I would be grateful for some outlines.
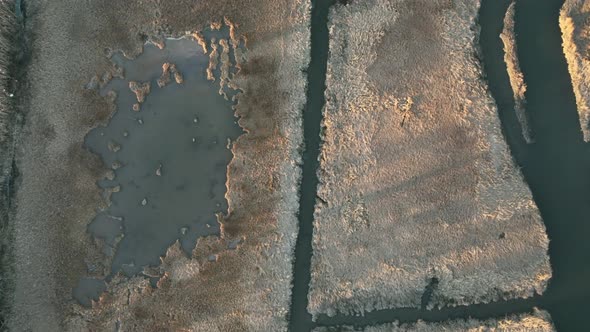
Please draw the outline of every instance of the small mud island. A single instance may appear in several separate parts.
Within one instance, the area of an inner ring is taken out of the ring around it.
[[[533,143],[532,134],[528,122],[528,117],[526,111],[526,100],[525,96],[526,90],[526,85],[523,74],[520,67],[517,50],[515,30],[515,2],[512,2],[508,8],[503,21],[504,25],[503,30],[500,36],[504,46],[504,60],[506,64],[508,74],[513,92],[514,104],[515,112],[521,127],[522,135],[526,143]]]
[[[505,299],[524,298],[543,293],[551,276],[545,228],[530,192],[513,162],[503,137],[494,101],[488,94],[476,54],[478,1],[401,1],[371,0],[334,7],[330,17],[330,44],[319,190],[314,225],[314,244],[309,310],[313,315],[358,314],[378,309],[413,307],[426,308],[483,303]]]

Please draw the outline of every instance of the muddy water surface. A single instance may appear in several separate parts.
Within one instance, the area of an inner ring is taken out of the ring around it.
[[[220,232],[215,213],[226,213],[225,186],[227,165],[232,157],[230,145],[242,132],[233,114],[231,98],[236,91],[228,91],[229,101],[219,94],[219,79],[214,82],[207,80],[206,69],[209,64],[209,57],[193,39],[167,40],[164,50],[148,43],[143,53],[135,60],[130,60],[119,54],[113,55],[113,61],[124,68],[124,79],[115,79],[103,89],[102,94],[112,89],[117,95],[116,102],[117,110],[107,126],[94,129],[86,137],[86,147],[101,156],[105,164],[113,169],[113,177],[102,180],[99,184],[107,193],[112,191],[110,207],[98,214],[88,227],[90,234],[105,241],[104,252],[113,257],[112,274],[121,271],[128,275],[140,273],[145,265],[156,266],[169,246],[179,239],[186,253],[192,252],[198,238]],[[161,76],[163,63],[175,64],[184,81],[179,85],[172,74],[167,86],[159,87],[157,81]],[[131,80],[140,84],[150,83],[150,91],[140,104],[129,86]],[[139,104],[139,110],[134,110],[134,104]]]

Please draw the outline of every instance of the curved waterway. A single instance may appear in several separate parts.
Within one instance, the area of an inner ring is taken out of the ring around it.
[[[528,299],[519,299],[436,310],[398,309],[373,311],[362,317],[339,315],[334,317],[320,316],[315,324],[306,310],[310,276],[311,241],[314,199],[317,182],[317,151],[319,147],[319,135],[329,39],[327,28],[329,8],[334,1],[312,1],[311,61],[308,73],[308,101],[304,119],[306,148],[304,156],[303,177],[301,191],[300,230],[297,244],[290,324],[290,331],[308,331],[316,325],[325,326],[346,324],[360,327],[395,321],[410,322],[419,320],[438,321],[471,317],[485,319],[532,311],[534,306],[550,311],[558,331],[585,331],[590,295],[590,240],[590,224],[587,220],[590,215],[590,147],[583,143],[571,82],[562,50],[558,19],[563,0],[518,0],[516,8],[516,29],[520,63],[528,86],[526,96],[531,128],[536,138],[536,143],[527,145],[522,138],[519,123],[514,110],[514,101],[505,62],[502,43],[499,37],[503,27],[503,20],[510,0],[483,0],[479,17],[482,62],[491,93],[496,101],[504,133],[516,162],[520,167],[544,219],[551,242],[549,252],[554,273],[546,294]]]
[[[549,252],[553,271],[553,277],[546,292],[537,302],[540,307],[549,311],[558,331],[580,331],[587,330],[590,294],[588,283],[590,279],[590,201],[590,146],[584,143],[580,129],[576,105],[566,61],[562,49],[562,42],[558,19],[563,0],[517,0],[516,5],[516,29],[519,60],[527,83],[527,108],[531,121],[531,128],[536,138],[536,144],[526,145],[519,136],[518,123],[514,112],[509,84],[502,58],[502,47],[497,37],[501,30],[501,18],[510,1],[485,0],[480,12],[481,36],[480,43],[484,59],[484,67],[492,94],[497,103],[505,134],[514,157],[531,189],[546,226],[550,242]]]

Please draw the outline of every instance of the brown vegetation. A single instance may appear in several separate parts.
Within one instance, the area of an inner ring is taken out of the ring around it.
[[[209,55],[210,59],[208,68],[207,69],[207,79],[213,81],[215,81],[215,76],[214,78],[213,70],[217,67],[219,62],[218,57],[219,59],[218,46],[214,37],[211,41],[210,45],[212,50]]]
[[[162,73],[161,77],[157,80],[157,83],[160,88],[165,86],[170,83],[171,79],[171,76],[173,76],[176,83],[178,84],[182,84],[184,80],[182,75],[178,69],[177,68],[175,64],[168,63],[164,63],[162,66]]]
[[[419,321],[417,323],[405,324],[396,323],[373,326],[360,330],[350,327],[318,328],[313,332],[351,332],[355,331],[372,332],[445,332],[449,331],[458,332],[527,332],[554,332],[556,331],[547,312],[535,309],[534,314],[526,314],[512,315],[502,319],[489,319],[484,321],[473,319],[447,321],[438,323]]]
[[[140,104],[144,102],[146,97],[150,92],[151,90],[151,86],[150,82],[145,82],[143,83],[131,81],[129,83],[129,88],[136,96],[137,100]]]
[[[524,80],[524,76],[520,68],[516,44],[515,25],[515,2],[511,2],[504,17],[504,27],[500,37],[504,46],[504,57],[511,86],[513,91],[514,105],[515,112],[521,127],[522,136],[528,144],[533,142],[525,108],[526,104],[525,92],[527,87]]]
[[[297,229],[297,184],[300,177],[301,115],[305,93],[304,69],[308,64],[309,8],[308,1],[209,1],[88,1],[31,1],[29,11],[36,13],[28,21],[33,31],[43,31],[42,36],[34,39],[30,81],[31,104],[18,165],[23,178],[16,198],[18,207],[14,220],[15,234],[16,286],[10,325],[18,330],[112,330],[119,326],[124,331],[175,330],[238,331],[285,331],[290,297],[292,255]],[[234,157],[228,168],[227,195],[229,214],[220,218],[222,225],[221,238],[200,239],[190,260],[171,248],[163,266],[168,276],[157,289],[152,289],[144,278],[115,278],[100,302],[85,310],[72,301],[71,291],[91,263],[98,271],[108,271],[108,262],[93,243],[85,229],[98,209],[105,206],[95,182],[108,174],[98,157],[83,149],[82,144],[87,131],[105,121],[114,109],[112,101],[101,97],[96,90],[84,89],[89,79],[115,70],[107,56],[120,49],[129,57],[138,56],[146,40],[164,41],[161,36],[183,36],[188,31],[197,31],[213,22],[226,22],[226,18],[238,26],[242,41],[247,40],[247,54],[236,52],[242,71],[230,82],[243,90],[235,110],[246,133],[231,146]],[[227,251],[228,241],[241,240],[236,249]]]
[[[321,162],[319,196],[315,214],[312,272],[309,309],[312,314],[353,314],[378,309],[422,306],[426,289],[432,279],[439,280],[425,306],[430,307],[463,305],[530,296],[544,291],[551,274],[547,253],[548,241],[543,223],[529,190],[513,162],[503,137],[496,108],[482,79],[480,64],[476,58],[476,19],[480,1],[371,0],[335,7],[330,16],[330,46]]]
[[[560,12],[559,24],[562,32],[563,50],[567,61],[577,105],[582,133],[585,141],[590,141],[590,37],[590,2],[586,0],[566,0]]]

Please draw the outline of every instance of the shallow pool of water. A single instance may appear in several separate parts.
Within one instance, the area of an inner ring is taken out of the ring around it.
[[[144,265],[156,266],[168,247],[178,239],[186,253],[191,252],[200,237],[219,233],[216,213],[226,213],[225,186],[227,165],[232,157],[230,145],[242,132],[233,114],[231,98],[236,91],[228,91],[229,101],[219,94],[219,79],[214,82],[207,80],[206,69],[209,64],[209,57],[193,39],[168,40],[163,51],[151,44],[146,45],[143,53],[135,60],[126,59],[120,54],[113,55],[113,61],[124,68],[124,79],[114,79],[101,92],[112,90],[117,93],[116,104],[117,110],[107,126],[95,128],[87,135],[85,143],[88,149],[101,156],[105,164],[113,169],[114,178],[102,180],[99,184],[107,192],[112,191],[110,207],[97,215],[87,228],[92,235],[105,241],[104,253],[113,256],[112,273],[122,271],[129,276],[142,272]],[[164,62],[175,65],[182,83],[177,83],[172,69],[169,84],[159,87],[158,80],[162,76]],[[129,82],[137,82],[139,87],[150,83],[150,90],[141,104],[130,86]]]

